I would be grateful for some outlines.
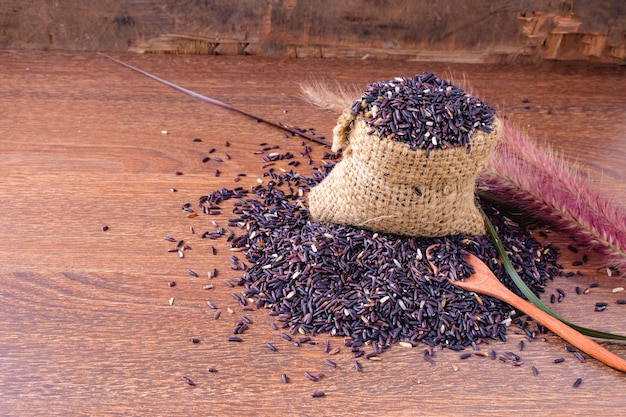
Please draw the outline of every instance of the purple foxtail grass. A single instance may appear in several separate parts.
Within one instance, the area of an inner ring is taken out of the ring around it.
[[[511,124],[507,119],[501,117],[503,124],[503,135],[487,167],[478,177],[477,190],[481,196],[524,211],[525,213],[550,224],[555,228],[569,234],[581,246],[597,250],[608,264],[619,268],[623,274],[626,270],[626,214],[592,188],[592,184],[582,179],[564,160],[546,145],[540,145]],[[339,83],[313,79],[300,85],[304,100],[313,105],[338,113],[351,105],[353,101],[361,96],[361,91],[356,86],[344,86]]]
[[[581,246],[598,250],[605,258],[606,262],[623,270],[626,268],[626,214],[622,212],[606,198],[593,189],[591,183],[582,179],[563,159],[546,146],[540,146],[508,121],[503,120],[503,139],[498,145],[488,166],[479,176],[477,188],[479,194],[522,210],[532,216],[545,221],[569,235]]]

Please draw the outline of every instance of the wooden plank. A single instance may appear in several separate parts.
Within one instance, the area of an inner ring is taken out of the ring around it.
[[[240,343],[226,342],[242,312],[221,280],[239,276],[228,268],[230,253],[225,242],[201,240],[198,233],[213,228],[207,215],[189,219],[180,206],[220,186],[253,186],[262,173],[260,157],[252,153],[263,141],[298,154],[301,139],[285,139],[279,131],[195,100],[91,53],[4,52],[0,53],[0,106],[4,109],[0,156],[0,281],[0,386],[2,415],[285,415],[510,415],[514,413],[579,415],[623,413],[625,376],[590,359],[581,364],[566,352],[564,342],[549,333],[544,341],[527,342],[520,368],[477,357],[462,362],[454,351],[437,351],[434,366],[421,359],[423,346],[408,350],[395,345],[377,362],[363,360],[363,373],[354,371],[352,355],[345,349],[333,358],[338,368],[326,367],[321,345],[294,346],[270,328],[267,311],[244,312],[254,321]],[[296,124],[329,136],[338,115],[311,107],[300,100],[297,83],[310,76],[360,83],[428,70],[468,81],[479,95],[508,115],[512,121],[562,152],[622,209],[626,208],[626,133],[624,68],[557,65],[507,67],[389,61],[277,60],[255,57],[125,55],[124,60],[188,88],[274,120]],[[568,295],[553,308],[560,314],[583,325],[614,332],[624,332],[624,310],[613,301],[624,297],[610,291],[625,281],[597,270],[603,265],[595,253],[584,267],[569,266],[582,256],[564,249],[571,240],[555,232],[550,238],[563,249],[562,262],[568,271],[581,269],[586,275],[557,279],[547,288],[547,295],[562,287]],[[166,250],[173,245],[163,239],[164,234],[187,241],[191,247],[182,259]],[[508,343],[492,342],[488,348],[499,352],[516,351],[522,336],[511,329]],[[231,161],[202,163],[209,148],[216,148],[215,156],[228,151]],[[574,295],[575,286],[587,287],[595,281],[601,286],[584,296]],[[304,377],[304,371],[325,373],[325,377],[315,384]],[[603,313],[592,312],[596,301],[612,303]],[[216,321],[207,299],[219,307],[222,316]],[[626,347],[609,344],[610,350],[626,357]],[[224,226],[229,213],[211,217]],[[210,281],[205,274],[218,267],[219,276]],[[326,398],[311,398],[312,391],[326,391]],[[249,173],[239,183],[233,181],[236,172]],[[580,388],[571,388],[575,378],[584,378]],[[313,157],[319,158],[324,150],[314,145]],[[341,347],[342,338],[331,338],[330,345]],[[265,348],[266,341],[277,346],[277,353]],[[290,376],[290,384],[281,383],[282,372]],[[554,357],[566,357],[566,363],[553,364]],[[211,243],[219,249],[216,255],[208,254]],[[189,386],[180,377],[187,376],[197,385]],[[198,279],[188,275],[187,268],[198,272]],[[202,290],[206,283],[214,283],[214,289]],[[532,376],[532,366],[539,368],[539,376]]]
[[[313,56],[318,46],[328,50],[323,56],[353,57],[355,51],[369,50],[369,56],[384,59],[400,55],[416,55],[415,51],[446,54],[450,62],[489,63],[531,62],[544,59],[579,60],[624,64],[626,12],[623,0],[611,0],[596,2],[554,2],[547,0],[528,0],[517,3],[490,0],[433,2],[426,0],[397,0],[385,2],[319,0],[315,2],[294,0],[266,1],[249,0],[234,2],[226,0],[199,1],[131,0],[122,2],[111,0],[80,0],[25,2],[17,0],[4,0],[0,6],[0,47],[15,49],[40,49],[86,51],[141,51],[167,53],[212,54],[239,54],[243,52],[267,56],[294,56],[293,46],[300,50],[297,56]],[[589,50],[580,39],[586,36],[607,36],[607,47]],[[237,45],[221,44],[221,48],[214,49],[213,42],[189,41],[194,38],[231,39],[243,44]],[[561,47],[560,40],[565,35],[575,40]],[[250,43],[251,48],[242,48],[244,43]]]

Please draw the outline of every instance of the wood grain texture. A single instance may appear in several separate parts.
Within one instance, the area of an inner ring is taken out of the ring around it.
[[[243,313],[222,281],[239,275],[229,269],[227,243],[199,238],[199,233],[213,228],[207,215],[189,219],[180,206],[222,186],[252,186],[262,173],[260,156],[251,154],[263,141],[297,153],[301,140],[285,139],[279,131],[190,98],[93,54],[1,51],[0,56],[0,108],[4,109],[0,144],[0,411],[1,415],[457,415],[579,415],[624,413],[626,376],[591,359],[581,364],[563,348],[567,345],[553,334],[526,344],[520,368],[475,357],[463,361],[452,351],[437,351],[434,366],[422,359],[422,346],[408,350],[395,345],[377,362],[363,360],[363,373],[354,371],[352,355],[345,349],[335,357],[337,368],[325,366],[322,345],[296,347],[270,328],[267,311],[244,312],[253,322],[240,344],[225,341]],[[250,57],[125,56],[119,58],[175,83],[271,119],[299,125],[329,136],[337,115],[308,106],[300,100],[297,83],[311,75],[359,84],[428,70],[460,79],[464,75],[477,93],[538,139],[549,141],[620,207],[626,209],[626,88],[624,68],[556,64],[516,67],[326,60],[284,60]],[[553,309],[575,323],[612,332],[624,332],[626,312],[610,289],[626,284],[622,278],[607,277],[594,253],[581,276],[555,279],[545,294],[564,289],[568,296]],[[568,272],[580,269],[569,265],[582,257],[565,249],[570,240],[555,231],[549,238],[563,249],[561,259]],[[191,247],[182,259],[166,250],[173,245],[163,239],[164,234],[187,241]],[[521,336],[511,329],[508,343],[492,342],[488,349],[517,352]],[[216,148],[215,155],[231,154],[231,161],[201,163],[209,148]],[[600,283],[589,295],[577,296],[573,288]],[[304,371],[326,374],[316,384],[305,378]],[[609,350],[626,358],[626,347],[608,343]],[[592,312],[596,301],[610,302],[603,313]],[[222,313],[217,321],[205,301],[211,300]],[[220,274],[210,281],[205,274],[215,266]],[[236,185],[233,179],[238,171],[249,175]],[[311,398],[311,391],[326,391],[327,397]],[[314,145],[313,157],[320,158],[324,150]],[[225,226],[228,213],[213,218]],[[288,385],[280,381],[282,372],[292,378]],[[195,387],[182,382],[182,375],[193,379]],[[331,338],[331,346],[341,346],[342,338]],[[277,346],[277,353],[265,348],[266,341]],[[197,279],[187,274],[189,267],[200,274]],[[571,386],[578,377],[584,380],[578,389]],[[566,357],[565,363],[553,364],[553,358]],[[540,369],[537,377],[530,372],[533,365]],[[209,244],[217,248],[216,256],[209,253]],[[201,289],[211,281],[213,289]]]
[[[597,61],[624,65],[626,56],[624,29],[626,22],[626,8],[621,0],[586,1],[572,0],[557,2],[546,0],[526,0],[515,2],[500,0],[450,0],[439,2],[424,0],[396,0],[384,2],[365,0],[320,0],[313,2],[305,0],[209,0],[40,0],[36,1],[4,0],[0,5],[0,48],[84,51],[121,51],[133,50],[162,53],[220,54],[224,55],[247,54],[288,57],[363,57],[393,59],[439,60],[449,62],[532,62],[545,59]]]

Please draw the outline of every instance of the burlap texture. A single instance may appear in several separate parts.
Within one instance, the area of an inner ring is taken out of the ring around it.
[[[474,193],[477,175],[484,167],[500,135],[501,127],[499,120],[494,118],[491,134],[477,131],[470,138],[471,150],[468,154],[466,147],[431,150],[428,159],[425,150],[411,150],[407,144],[367,134],[371,129],[360,116],[355,117],[345,111],[334,130],[333,151],[347,144],[343,158],[320,184],[312,188],[308,197],[311,220],[322,222],[356,226],[375,231],[412,236],[433,237],[460,234],[480,235],[486,233],[483,220],[475,204]],[[421,196],[415,191],[416,186],[421,192]]]

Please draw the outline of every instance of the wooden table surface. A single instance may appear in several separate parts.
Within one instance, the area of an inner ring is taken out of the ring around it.
[[[363,371],[357,374],[348,348],[333,357],[338,367],[324,366],[323,335],[315,338],[321,344],[296,347],[271,328],[267,310],[244,312],[253,322],[240,344],[226,341],[243,312],[222,280],[240,276],[240,271],[230,271],[228,243],[199,238],[202,231],[212,229],[211,219],[224,227],[229,214],[188,218],[180,206],[222,186],[252,187],[262,172],[260,156],[253,153],[263,141],[298,154],[301,139],[286,139],[278,130],[191,98],[92,53],[26,52],[0,51],[0,105],[3,119],[0,152],[0,415],[318,415],[563,415],[626,415],[626,376],[591,359],[580,364],[553,333],[527,344],[521,353],[517,343],[525,338],[510,328],[508,342],[490,342],[489,350],[518,352],[524,363],[518,367],[476,357],[461,361],[458,352],[436,351],[435,365],[422,360],[423,345],[411,350],[394,345],[378,362],[363,360]],[[464,75],[476,92],[536,138],[548,141],[621,208],[626,210],[626,68],[571,64],[547,64],[537,67],[450,65],[445,63],[319,60],[276,60],[254,57],[117,55],[124,60],[178,84],[267,118],[308,128],[330,137],[337,115],[302,102],[297,83],[313,76],[360,84],[399,75],[409,76],[427,70],[459,79]],[[626,284],[623,278],[606,276],[599,255],[589,252],[590,262],[579,268],[570,265],[583,256],[565,249],[572,241],[557,232],[549,236],[562,250],[561,261],[567,271],[583,270],[586,275],[555,279],[546,290],[547,297],[561,287],[568,295],[553,309],[576,323],[626,335],[626,307],[614,302],[626,293],[614,294],[611,289]],[[191,247],[182,259],[167,250],[172,246],[163,235],[185,240]],[[202,163],[210,147],[221,157],[228,151],[230,161]],[[575,295],[574,288],[600,283],[589,295]],[[324,372],[324,379],[311,383],[303,372]],[[609,349],[626,358],[626,346],[608,344]],[[210,300],[222,311],[218,321],[205,301]],[[610,303],[605,312],[593,312],[597,300]],[[313,145],[316,161],[324,154],[320,145]],[[214,267],[220,273],[211,282],[206,273]],[[238,171],[249,174],[236,184],[233,179]],[[342,347],[342,338],[330,338],[331,346]],[[327,397],[311,398],[312,391],[324,391]],[[185,375],[196,383],[191,387],[180,378]],[[267,341],[278,347],[275,353],[264,346]],[[584,380],[578,389],[571,387],[576,378]],[[280,382],[283,372],[291,378],[288,384]],[[552,363],[556,357],[566,357],[565,363]],[[211,243],[218,249],[214,256],[209,253]],[[198,272],[197,279],[188,274],[188,268]],[[297,168],[308,174],[308,164]]]

